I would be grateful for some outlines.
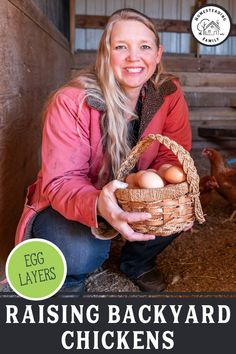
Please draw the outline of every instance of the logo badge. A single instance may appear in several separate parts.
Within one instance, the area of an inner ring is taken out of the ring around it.
[[[232,22],[231,18],[227,11],[223,7],[216,5],[206,5],[197,10],[191,17],[191,30],[194,37],[200,44],[207,46],[215,46],[219,45],[225,41],[228,37],[230,33]]]
[[[67,272],[66,262],[64,256],[58,247],[49,241],[42,239],[35,238],[35,239],[26,240],[18,245],[13,249],[8,257],[6,264],[6,276],[10,286],[18,295],[26,299],[38,301],[46,299],[54,295],[62,286],[65,280]]]

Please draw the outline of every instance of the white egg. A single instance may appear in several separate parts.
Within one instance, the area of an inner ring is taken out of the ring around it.
[[[145,171],[139,176],[136,182],[140,188],[160,188],[164,187],[164,182],[160,176],[156,173],[151,171]]]

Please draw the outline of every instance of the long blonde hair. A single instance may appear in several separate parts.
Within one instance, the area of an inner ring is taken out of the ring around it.
[[[110,17],[107,23],[99,44],[95,67],[79,72],[78,76],[68,83],[69,86],[81,87],[85,89],[85,98],[92,96],[101,101],[106,107],[106,112],[101,116],[102,138],[104,153],[104,160],[99,174],[99,178],[108,170],[110,174],[110,179],[113,179],[122,162],[127,156],[130,151],[128,140],[127,115],[134,119],[138,117],[130,111],[128,99],[124,92],[115,78],[110,63],[110,39],[112,30],[115,23],[122,20],[133,20],[141,22],[151,30],[155,35],[157,48],[159,48],[160,42],[159,36],[155,26],[151,19],[136,10],[127,8],[119,10],[113,13]],[[165,81],[175,78],[172,74],[165,73],[161,61],[157,66],[156,70],[151,79],[156,89]]]

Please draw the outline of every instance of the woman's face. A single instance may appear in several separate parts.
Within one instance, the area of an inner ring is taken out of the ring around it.
[[[133,20],[121,20],[114,24],[111,34],[110,43],[111,47],[110,52],[110,62],[116,79],[127,94],[134,92],[139,93],[143,85],[153,74],[156,68],[156,65],[160,62],[162,53],[162,47],[157,48],[156,38],[153,32],[141,22]]]

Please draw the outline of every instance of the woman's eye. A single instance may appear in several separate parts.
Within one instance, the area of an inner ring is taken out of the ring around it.
[[[115,46],[115,49],[117,50],[126,49],[125,45],[119,45]]]
[[[144,49],[150,49],[152,48],[148,45],[142,45],[141,48]]]

